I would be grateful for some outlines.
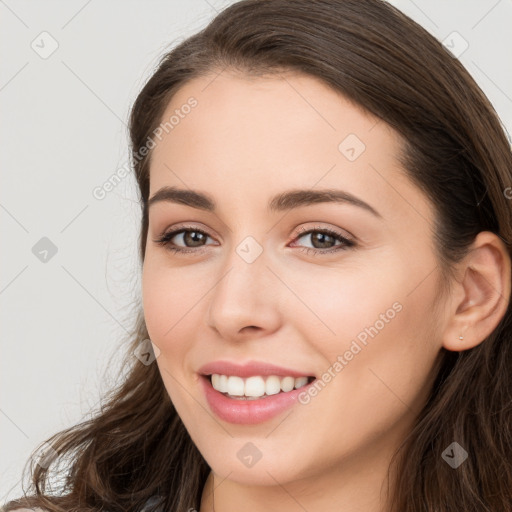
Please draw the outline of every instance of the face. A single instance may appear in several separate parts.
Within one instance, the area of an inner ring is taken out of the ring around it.
[[[433,243],[433,209],[423,193],[409,180],[398,162],[400,139],[391,128],[354,105],[315,78],[295,73],[256,79],[226,71],[190,81],[174,96],[161,121],[175,121],[155,139],[150,170],[149,226],[142,281],[144,314],[150,338],[161,352],[156,361],[168,393],[187,430],[213,471],[239,483],[274,484],[354,471],[355,466],[381,468],[408,430],[430,391],[432,371],[441,346],[435,315],[439,273]],[[214,386],[229,386],[224,393],[213,388],[207,375],[216,373]],[[261,398],[245,399],[236,393],[252,394]],[[166,186],[175,189],[174,194],[162,194]]]

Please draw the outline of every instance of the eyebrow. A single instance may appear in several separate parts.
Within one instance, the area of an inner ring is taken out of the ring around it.
[[[320,203],[344,203],[359,207],[371,213],[378,218],[382,218],[382,215],[373,207],[361,199],[345,191],[336,189],[304,190],[299,189],[295,190],[286,191],[277,195],[270,200],[268,204],[268,209],[273,212],[287,211],[292,209]],[[191,190],[180,189],[176,187],[165,186],[161,188],[149,199],[147,204],[148,209],[153,205],[160,202],[168,202],[180,204],[207,211],[212,212],[216,211],[216,204],[214,200],[206,194]]]

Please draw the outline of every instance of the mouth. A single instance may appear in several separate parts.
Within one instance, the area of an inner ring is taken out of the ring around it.
[[[203,367],[199,374],[204,394],[210,410],[220,419],[233,424],[246,425],[263,423],[276,417],[299,403],[301,395],[309,392],[309,388],[315,385],[317,378],[298,371],[282,368],[267,364],[256,364],[243,366],[217,363],[214,368]]]
[[[214,390],[231,399],[249,401],[254,400],[267,399],[272,396],[289,393],[294,390],[297,390],[310,384],[316,379],[314,376],[302,376],[298,377],[290,376],[268,375],[256,375],[244,378],[234,375],[212,374],[200,375],[204,379],[208,381]]]

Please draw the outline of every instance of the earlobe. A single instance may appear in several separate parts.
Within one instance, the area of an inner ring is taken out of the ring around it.
[[[510,300],[511,284],[511,259],[503,242],[496,234],[489,232],[482,232],[477,235],[466,257],[458,264],[460,273],[463,277],[460,282],[456,283],[452,292],[455,299],[452,303],[453,312],[448,312],[450,316],[443,334],[443,347],[451,351],[461,351],[475,347],[487,338],[495,329],[505,314]]]

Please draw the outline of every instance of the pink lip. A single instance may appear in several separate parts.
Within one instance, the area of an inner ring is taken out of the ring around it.
[[[289,376],[298,377],[307,376],[305,377],[313,376],[313,372],[309,373],[302,372],[261,362],[251,361],[243,365],[235,364],[228,361],[216,361],[202,366],[197,372],[203,375],[218,374],[232,376],[238,376],[244,378],[254,376],[268,376],[273,375],[281,377]]]
[[[208,403],[213,413],[226,422],[237,424],[254,424],[266,421],[274,417],[294,405],[297,401],[299,394],[308,389],[315,381],[289,392],[275,394],[264,398],[253,400],[241,400],[233,399],[214,389],[208,376],[202,375],[200,378],[206,397]]]

